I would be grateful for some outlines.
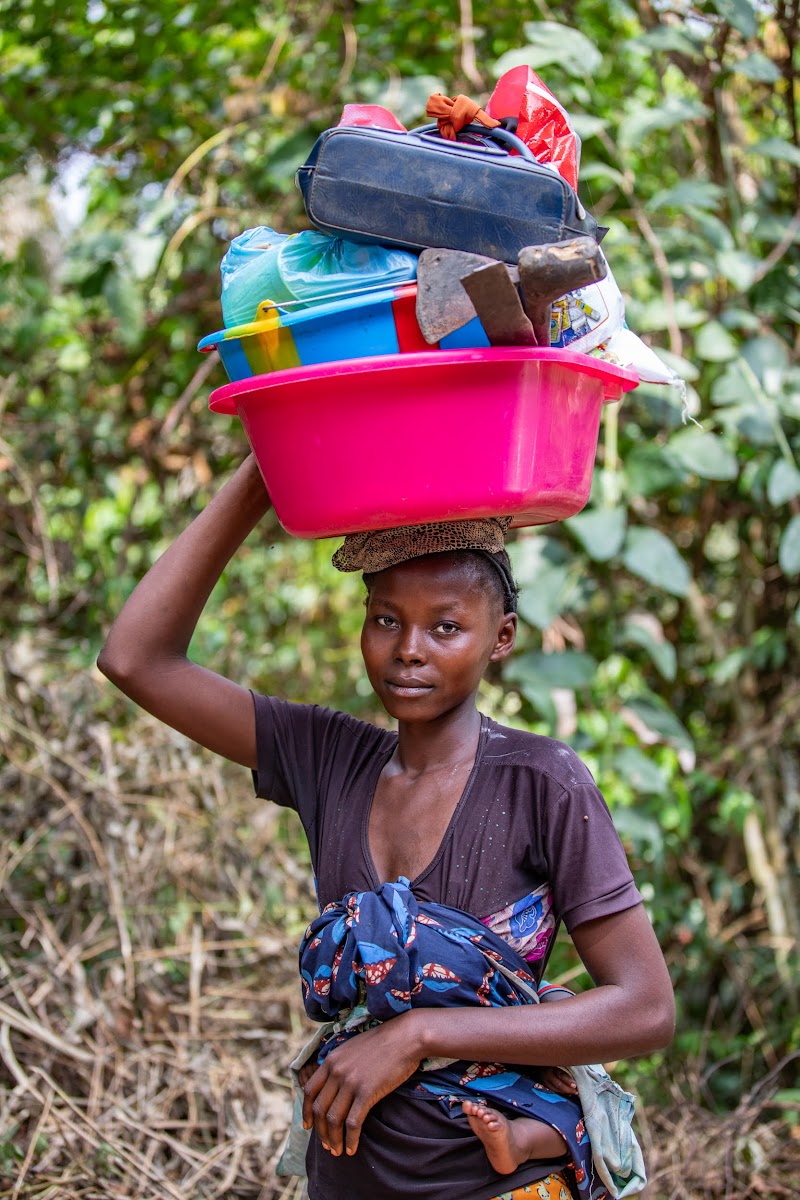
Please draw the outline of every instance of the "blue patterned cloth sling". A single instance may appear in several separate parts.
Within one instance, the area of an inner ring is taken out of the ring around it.
[[[330,905],[310,925],[300,947],[300,970],[306,1011],[313,1020],[334,1023],[315,1043],[319,1062],[351,1036],[414,1007],[482,1006],[501,1007],[536,1003],[549,985],[538,987],[524,960],[500,937],[464,911],[414,898],[408,880],[403,878],[372,891],[347,894],[341,901]],[[462,1061],[428,1060],[397,1091],[440,1103],[451,1117],[460,1116],[462,1099],[484,1099],[511,1117],[531,1116],[557,1129],[565,1139],[570,1165],[562,1169],[580,1200],[595,1200],[636,1194],[644,1184],[642,1158],[630,1128],[633,1102],[600,1068],[575,1068],[583,1108],[576,1100],[547,1090],[524,1067]],[[612,1085],[615,1116],[611,1123],[615,1137],[609,1167],[591,1144],[584,1117],[587,1100],[594,1110],[597,1090],[607,1091],[605,1079]],[[601,1072],[595,1080],[580,1082],[579,1071]]]

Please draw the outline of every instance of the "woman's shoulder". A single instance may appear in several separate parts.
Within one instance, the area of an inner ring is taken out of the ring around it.
[[[322,705],[301,703],[263,694],[253,691],[257,726],[267,726],[287,732],[291,731],[295,738],[311,737],[315,740],[323,737],[327,740],[332,737],[377,746],[391,742],[396,738],[396,734],[346,712]]]
[[[502,725],[489,718],[484,718],[486,738],[483,760],[488,766],[522,768],[548,778],[565,789],[588,785],[594,787],[595,781],[589,769],[572,747],[556,739],[525,730]]]

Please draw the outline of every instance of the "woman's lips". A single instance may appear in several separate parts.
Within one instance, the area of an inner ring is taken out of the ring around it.
[[[386,684],[390,691],[397,696],[408,698],[417,697],[427,693],[432,689],[432,685],[427,684],[414,680],[395,681],[387,680]]]

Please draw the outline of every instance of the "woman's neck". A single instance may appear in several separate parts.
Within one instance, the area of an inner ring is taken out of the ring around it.
[[[421,775],[431,771],[455,766],[468,759],[474,760],[477,749],[482,718],[475,705],[473,696],[469,702],[433,721],[423,722],[398,722],[398,744],[391,761],[398,771],[415,775]]]

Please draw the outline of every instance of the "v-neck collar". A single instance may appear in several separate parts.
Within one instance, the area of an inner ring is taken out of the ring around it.
[[[410,885],[412,891],[416,885],[425,879],[438,864],[452,835],[461,813],[471,792],[483,755],[488,733],[489,719],[480,712],[480,725],[478,742],[472,768],[437,849],[429,864],[411,880]],[[388,762],[396,747],[396,739],[384,754],[377,756],[376,769],[370,778],[368,786],[368,799],[363,815],[361,835],[362,853],[373,889],[386,882],[396,882],[392,880],[380,880],[369,846],[369,823],[378,782],[382,771]]]

